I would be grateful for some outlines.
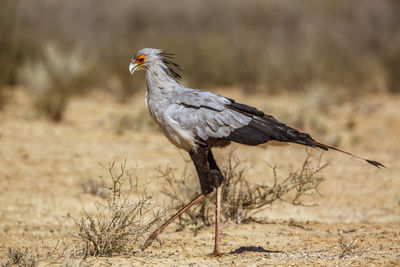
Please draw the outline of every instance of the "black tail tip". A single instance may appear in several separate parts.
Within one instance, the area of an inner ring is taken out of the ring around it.
[[[378,168],[382,168],[380,167],[386,168],[386,166],[385,166],[379,162],[371,160],[365,159],[366,163],[367,161],[368,163],[373,165]]]

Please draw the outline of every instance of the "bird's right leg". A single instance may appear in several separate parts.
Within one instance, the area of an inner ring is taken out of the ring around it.
[[[183,214],[188,209],[200,201],[210,193],[213,191],[213,187],[214,183],[210,178],[210,167],[208,161],[208,152],[212,153],[209,147],[202,146],[197,149],[190,152],[189,153],[192,159],[197,170],[200,182],[202,193],[195,197],[191,202],[186,205],[174,215],[160,227],[153,232],[146,241],[142,247],[142,251],[151,245],[151,244],[165,228],[177,218]]]

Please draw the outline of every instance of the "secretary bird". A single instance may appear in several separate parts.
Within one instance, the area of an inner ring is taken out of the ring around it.
[[[181,77],[176,71],[181,69],[178,64],[173,62],[173,55],[162,50],[150,48],[144,48],[136,53],[133,57],[129,69],[132,75],[136,70],[145,70],[147,84],[146,103],[151,116],[171,143],[189,153],[198,174],[202,192],[160,227],[151,234],[143,246],[142,250],[148,247],[169,224],[191,207],[203,199],[216,188],[216,203],[215,242],[214,251],[211,255],[217,256],[221,255],[219,248],[219,240],[221,208],[221,199],[223,176],[214,159],[211,148],[216,147],[224,147],[233,142],[254,146],[265,143],[271,140],[282,142],[295,143],[325,150],[332,149],[361,159],[377,167],[384,167],[381,163],[361,157],[328,145],[315,141],[309,134],[301,132],[280,122],[270,115],[265,114],[254,107],[239,103],[232,99],[210,92],[187,88],[180,84]]]

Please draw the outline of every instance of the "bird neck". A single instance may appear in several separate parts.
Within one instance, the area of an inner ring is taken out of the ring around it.
[[[149,66],[146,73],[146,78],[147,86],[149,94],[155,94],[172,91],[178,86],[181,86],[168,72],[166,67],[161,64],[156,64],[158,65]]]

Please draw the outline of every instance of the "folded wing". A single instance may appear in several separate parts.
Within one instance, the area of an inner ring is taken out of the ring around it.
[[[181,117],[175,119],[180,121],[181,125],[190,129],[195,129],[195,134],[201,139],[205,141],[210,138],[217,138],[249,145],[258,145],[272,140],[284,142],[290,142],[327,149],[325,146],[321,146],[312,139],[310,135],[303,133],[280,122],[270,115],[267,115],[253,107],[238,103],[233,100],[213,93],[197,90],[187,89],[189,90],[181,91],[179,95],[174,95],[174,102],[184,108],[186,112],[177,112],[176,115]]]

